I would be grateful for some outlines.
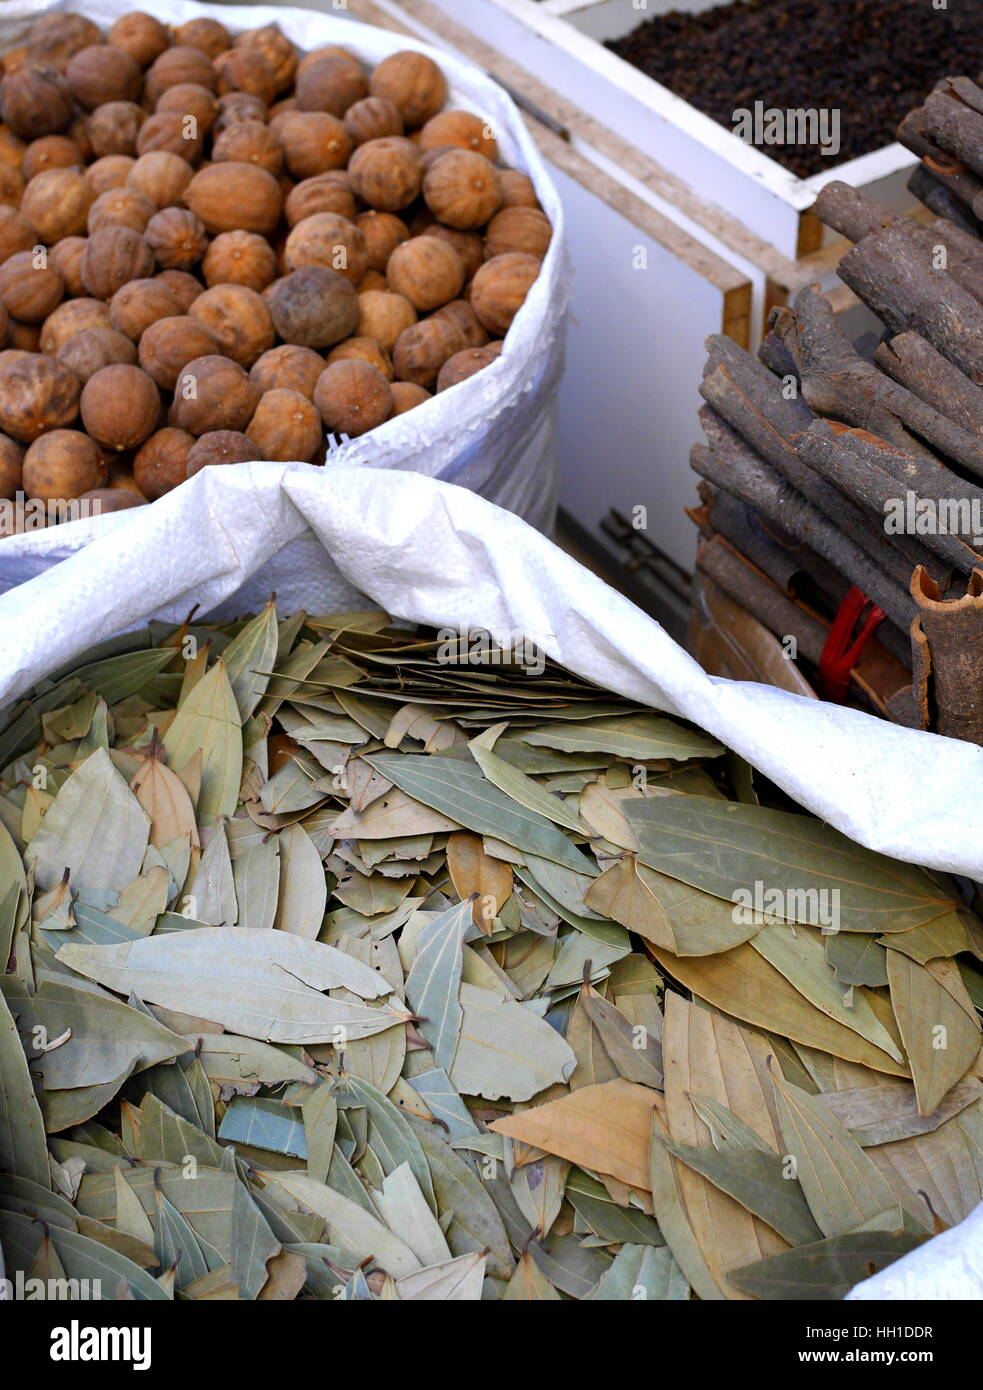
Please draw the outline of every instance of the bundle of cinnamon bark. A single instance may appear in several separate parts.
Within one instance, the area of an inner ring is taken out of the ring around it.
[[[901,126],[900,138],[923,159],[909,186],[938,217],[928,222],[899,216],[843,183],[828,184],[815,204],[818,217],[855,244],[839,265],[839,276],[878,317],[885,333],[850,344],[818,284],[802,289],[791,306],[775,309],[757,359],[724,337],[712,337],[702,388],[705,443],[694,447],[690,464],[700,476],[698,569],[786,644],[820,694],[875,710],[897,722],[983,744],[983,88],[965,78],[947,79]]]

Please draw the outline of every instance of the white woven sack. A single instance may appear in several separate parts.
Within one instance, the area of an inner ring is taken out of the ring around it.
[[[448,79],[451,105],[464,107],[487,119],[494,128],[504,162],[529,173],[555,232],[540,275],[512,327],[500,361],[425,405],[335,449],[324,468],[293,465],[314,476],[329,496],[335,467],[380,467],[418,473],[468,488],[548,532],[554,522],[558,488],[554,432],[556,400],[563,363],[563,332],[569,288],[563,245],[563,210],[557,192],[511,98],[492,79],[454,57],[399,34],[368,26],[334,13],[270,6],[203,5],[182,0],[162,0],[152,8],[163,21],[178,24],[199,15],[213,15],[234,32],[275,22],[297,46],[306,50],[334,43],[348,47],[370,66],[402,48],[426,52],[438,62]],[[70,556],[121,524],[118,512],[34,531],[0,541],[0,593],[8,590]],[[258,593],[304,592],[308,607],[331,608],[339,605],[345,588],[322,549],[303,544],[278,554],[242,601],[248,605]],[[0,50],[18,43],[32,20],[53,9],[68,9],[92,19],[105,29],[135,6],[128,0],[86,0],[68,5],[11,0],[0,8]],[[185,484],[176,492],[192,526],[194,504]],[[218,523],[234,534],[237,520],[229,515]]]

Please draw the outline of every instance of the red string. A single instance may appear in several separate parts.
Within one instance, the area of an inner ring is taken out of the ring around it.
[[[861,590],[854,586],[849,589],[843,600],[829,631],[820,660],[819,669],[821,690],[826,699],[838,703],[843,703],[849,687],[850,675],[869,640],[886,615],[883,610],[873,604]],[[870,609],[857,635],[852,636],[869,603]]]

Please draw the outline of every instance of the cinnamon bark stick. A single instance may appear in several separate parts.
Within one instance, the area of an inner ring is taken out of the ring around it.
[[[869,517],[846,496],[802,460],[792,442],[817,418],[801,398],[784,399],[779,383],[765,367],[729,339],[714,337],[708,340],[710,355],[700,391],[706,401],[755,451],[861,549],[871,551],[879,565],[906,590],[912,567],[924,558],[923,550],[912,550],[907,537],[899,536],[897,546],[881,531],[872,526]]]
[[[918,333],[911,331],[895,336],[888,344],[881,344],[875,352],[875,361],[893,378],[941,414],[946,415],[956,424],[983,441],[983,390],[968,380],[965,375]]]
[[[939,146],[928,134],[925,128],[925,110],[920,107],[911,112],[900,124],[897,134],[899,142],[922,159],[926,168],[952,195],[969,208],[977,218],[983,219],[983,182],[957,159]]]
[[[900,517],[906,526],[909,509],[925,519],[919,534],[926,546],[958,571],[969,575],[983,560],[976,547],[979,534],[975,524],[983,515],[983,491],[948,471],[925,467],[922,462],[868,433],[847,428],[826,420],[815,423],[799,440],[800,452],[815,468],[886,525],[890,517]],[[914,494],[913,508],[906,507],[906,493]],[[918,502],[930,502],[930,508],[917,508]]]
[[[864,592],[904,631],[909,631],[916,609],[907,587],[897,582],[873,560],[867,550],[852,540],[750,449],[743,439],[710,409],[699,412],[709,445],[696,445],[690,456],[691,468],[711,483],[752,506],[762,516],[803,541]]]
[[[972,204],[959,196],[952,186],[922,162],[915,168],[908,181],[908,190],[912,195],[940,217],[945,218],[971,235],[978,236],[983,232],[983,225],[972,210]]]
[[[856,352],[841,332],[827,298],[813,284],[798,292],[793,309],[781,308],[772,311],[772,329],[796,360],[804,398],[817,415],[835,419],[868,431],[918,457],[934,468],[943,468],[937,456],[923,445],[916,434],[978,477],[983,478],[983,442],[883,373]]]
[[[970,578],[965,595],[957,599],[942,599],[936,583],[920,568],[912,575],[911,592],[918,609],[918,616],[912,626],[912,641],[915,664],[915,693],[924,726],[933,725],[940,734],[983,745],[983,571],[976,570]]]
[[[792,635],[796,640],[798,654],[815,666],[819,666],[827,641],[830,625],[785,594],[741,555],[719,538],[699,543],[696,565],[781,640]],[[852,675],[855,683],[883,714],[889,713],[889,703],[899,691],[910,687],[911,677],[907,666],[891,654],[876,638],[872,638],[865,648]]]
[[[822,606],[835,613],[853,582],[809,546],[773,523],[766,521],[748,505],[703,481],[700,485],[701,496],[706,503],[707,537],[718,533],[761,570],[791,598],[814,597]],[[907,636],[897,647],[907,661]]]
[[[844,257],[838,268],[840,278],[859,296],[894,335],[912,328],[922,334],[945,356],[974,381],[983,381],[983,305],[947,271],[937,269],[931,247],[920,239],[909,237],[904,228],[893,224],[866,238]]]
[[[930,137],[944,150],[955,156],[975,174],[983,176],[983,111],[974,95],[981,90],[966,78],[948,81],[947,90],[936,90],[926,100],[923,107],[924,128]]]
[[[939,268],[930,230],[899,219],[847,185],[834,181],[822,190],[814,208],[820,219],[858,242],[839,264],[839,276],[877,314],[893,334],[914,329],[930,340],[939,351],[973,379],[983,380],[983,305],[948,270]]]
[[[719,538],[712,541],[700,541],[697,550],[697,566],[779,638],[794,636],[800,653],[814,665],[819,665],[829,629],[803,610],[755,567],[743,560]]]

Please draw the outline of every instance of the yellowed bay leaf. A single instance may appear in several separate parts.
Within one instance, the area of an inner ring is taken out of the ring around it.
[[[908,1070],[873,1044],[820,1011],[793,988],[783,975],[746,944],[716,956],[689,958],[678,957],[649,943],[648,951],[669,974],[690,991],[729,1014],[794,1041],[893,1075],[909,1076]],[[893,1026],[890,1010],[877,995],[870,996],[871,1007],[885,1026]]]
[[[765,1068],[766,1044],[735,1024],[683,999],[679,994],[666,991],[663,1042],[667,1125],[672,1142],[697,1147],[711,1142],[711,1131],[697,1115],[690,1098],[694,1095],[707,1096],[734,1111],[776,1152],[780,1143],[766,1092],[767,1076]],[[729,1272],[789,1248],[788,1243],[765,1223],[693,1169],[679,1165],[679,1185],[686,1213],[710,1274],[727,1299],[746,1298],[726,1279]]]
[[[649,1148],[653,1108],[662,1108],[662,1096],[649,1088],[619,1079],[582,1088],[565,1097],[494,1122],[491,1129],[593,1171],[610,1174],[631,1186],[649,1190]]]
[[[476,927],[486,934],[491,932],[495,918],[513,891],[513,871],[509,865],[485,853],[481,837],[466,831],[456,831],[449,836],[447,846],[447,865],[454,887],[462,901],[477,894],[472,905],[472,918]]]

